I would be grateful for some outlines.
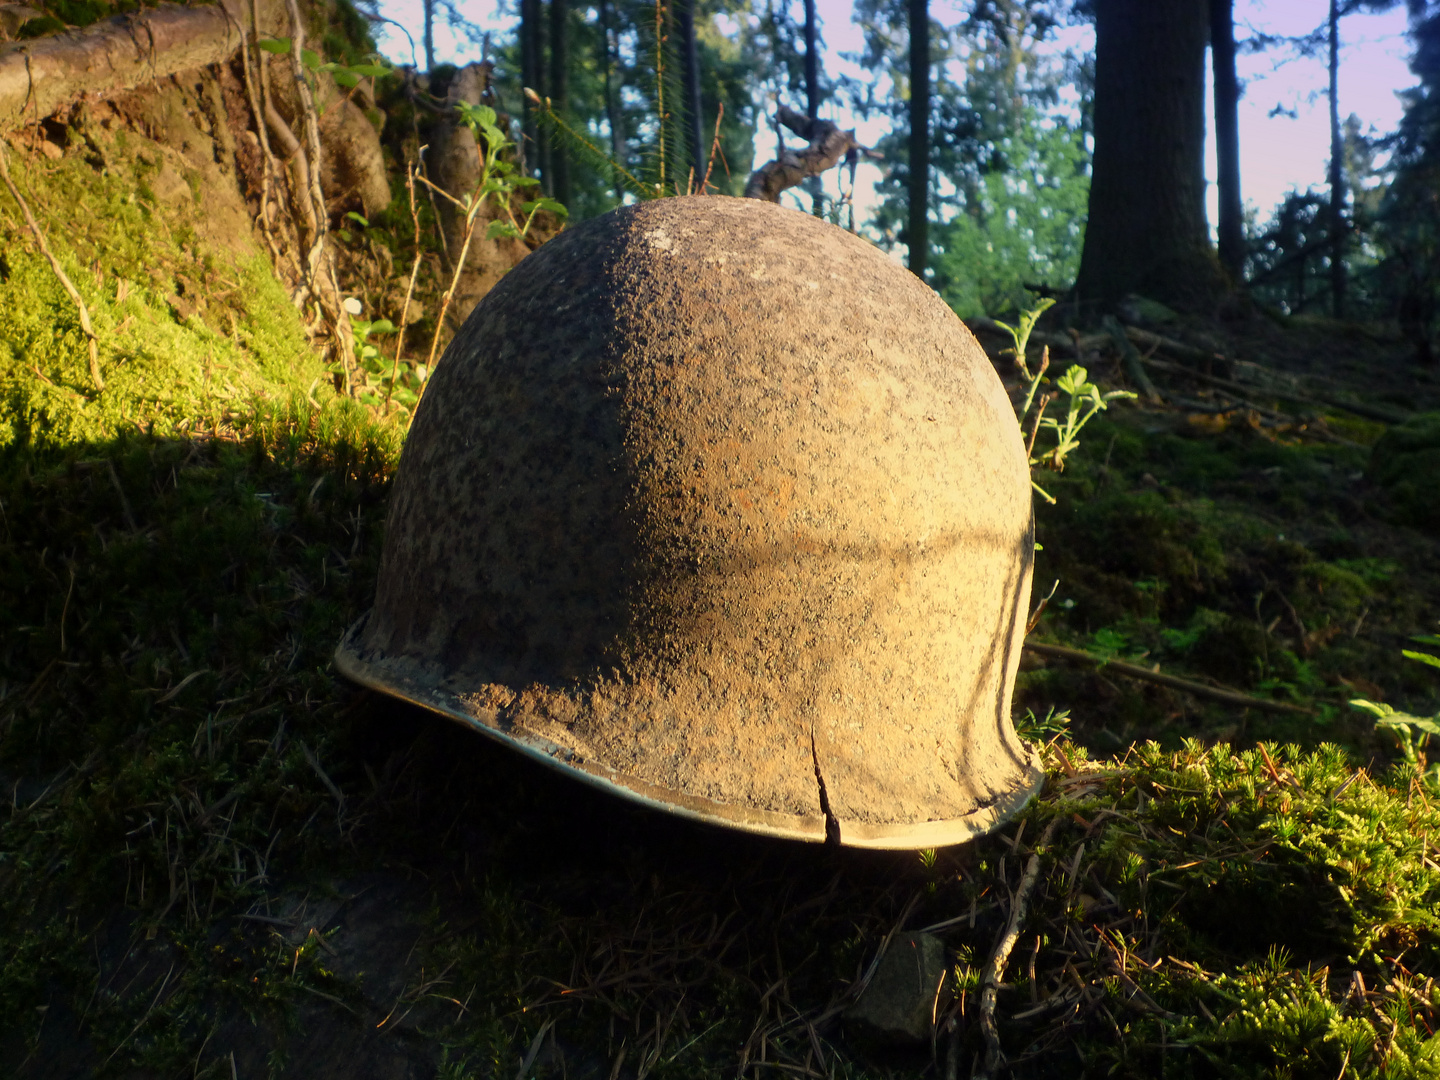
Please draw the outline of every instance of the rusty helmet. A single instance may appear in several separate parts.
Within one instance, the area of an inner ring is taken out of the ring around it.
[[[339,645],[338,669],[352,680],[443,714],[584,781],[668,812],[763,834],[881,848],[921,848],[961,842],[991,830],[1019,809],[1043,778],[1034,754],[1014,732],[1009,714],[1030,592],[1033,523],[1027,455],[1004,387],[975,339],[930,288],[866,241],[811,216],[764,202],[713,196],[663,199],[619,209],[565,231],[524,259],[478,305],[444,355],[413,422],[395,480],[375,604]]]

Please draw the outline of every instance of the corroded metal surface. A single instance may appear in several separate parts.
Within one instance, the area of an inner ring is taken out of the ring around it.
[[[864,845],[914,848],[962,841],[991,829],[1025,802],[1041,774],[1007,716],[1030,588],[1033,535],[1027,459],[1007,396],[981,348],[933,292],[866,242],[806,215],[755,201],[714,197],[661,200],[617,211],[569,230],[525,259],[479,305],[440,363],[410,434],[397,475],[375,608],[344,640],[336,658],[348,677],[456,718],[587,781],[676,813],[775,835]]]

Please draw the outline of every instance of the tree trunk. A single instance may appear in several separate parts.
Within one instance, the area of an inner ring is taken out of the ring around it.
[[[807,118],[813,123],[818,120],[820,101],[818,35],[816,0],[805,0],[805,16],[804,37],[806,50],[805,57],[805,78],[807,102]],[[816,175],[807,181],[813,204],[813,212],[817,217],[823,214],[824,197],[820,178]]]
[[[1218,239],[1220,261],[1235,285],[1243,283],[1245,250],[1238,122],[1239,86],[1236,69],[1236,52],[1233,21],[1233,0],[1210,0],[1211,39],[1219,206]]]
[[[1225,279],[1209,240],[1205,209],[1204,152],[1204,54],[1207,32],[1207,0],[1097,0],[1093,162],[1088,219],[1076,292],[1084,305],[1106,309],[1132,291],[1185,309],[1207,309],[1226,292]]]
[[[1345,246],[1346,228],[1345,211],[1346,195],[1343,168],[1343,139],[1339,116],[1338,91],[1338,59],[1340,14],[1338,0],[1329,0],[1329,80],[1330,152],[1329,174],[1330,200],[1329,213],[1331,240],[1330,263],[1330,275],[1332,314],[1336,319],[1344,318],[1346,291]]]
[[[544,96],[544,82],[541,65],[541,0],[520,0],[520,27],[519,36],[522,86]],[[537,108],[527,97],[523,101],[523,152],[527,172],[532,174],[542,165],[541,140],[537,116]]]
[[[928,210],[930,149],[929,126],[931,103],[930,68],[930,25],[928,15],[928,0],[909,0],[910,74],[909,204],[908,209],[907,242],[909,251],[909,269],[925,281],[928,258]]]
[[[434,30],[435,0],[423,0],[423,22],[422,39],[427,73],[435,68],[434,41]]]
[[[685,126],[693,175],[691,182],[698,187],[703,179],[707,157],[703,133],[698,52],[694,20],[696,0],[678,0],[676,11],[678,28],[681,38],[685,101],[684,106]]]
[[[602,36],[602,67],[606,117],[610,132],[612,161],[619,167],[615,169],[613,178],[617,203],[624,203],[625,189],[620,171],[626,160],[626,144],[619,104],[612,82],[615,68],[615,57],[612,51],[609,0],[599,0],[599,19]]]
[[[568,30],[569,0],[550,0],[549,22],[550,68],[549,94],[555,111],[563,117],[568,108]],[[549,163],[554,174],[549,184],[551,196],[563,204],[568,204],[570,197],[569,159],[567,147],[558,133],[552,133],[548,143]]]

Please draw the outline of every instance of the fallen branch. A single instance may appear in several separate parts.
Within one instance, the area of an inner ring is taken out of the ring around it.
[[[808,144],[803,150],[793,151],[780,146],[777,158],[752,173],[745,187],[744,197],[777,203],[782,192],[801,183],[808,177],[817,176],[847,159],[866,151],[855,139],[855,130],[842,131],[833,122],[809,118],[782,104],[775,117],[779,123],[807,140]]]
[[[995,1016],[998,991],[1010,953],[1018,939],[1021,925],[1026,915],[1030,897],[1038,880],[1041,849],[1048,845],[1060,820],[1057,816],[1049,822],[1032,852],[1012,903],[1007,926],[988,962],[981,980],[980,1026],[986,1045],[986,1054],[982,1068],[974,1074],[975,1080],[993,1080],[1004,1062]]]
[[[1206,384],[1243,393],[1269,393],[1278,398],[1303,404],[1335,408],[1369,419],[1392,424],[1402,423],[1410,417],[1405,411],[1353,402],[1331,396],[1305,393],[1288,389],[1246,384],[1230,379],[1204,373],[1188,366],[1150,357],[1140,357],[1145,364],[1156,369],[1181,375]],[[1154,347],[1185,359],[1203,358],[1214,359],[1216,354],[1206,353],[1166,338],[1126,326],[1125,335],[1130,341]]]
[[[1138,679],[1181,690],[1190,694],[1244,707],[1314,716],[1314,710],[1299,705],[1255,697],[1230,689],[1215,687],[1155,671],[1133,663],[1094,655],[1078,649],[1057,645],[1026,642],[1022,648],[1036,655],[1090,664]]]
[[[1111,316],[1106,316],[1103,323],[1123,361],[1127,375],[1150,403],[1158,403],[1163,399],[1144,369],[1143,359],[1118,322]]]
[[[2,140],[0,140],[0,177],[19,206],[27,224],[41,251],[64,289],[78,308],[80,322],[88,344],[90,374],[97,391],[103,391],[105,387],[98,360],[98,338],[91,323],[88,307],[56,257],[49,248],[44,235],[25,200],[11,178]]]
[[[1133,342],[1140,347],[1163,350],[1180,359],[1199,364],[1213,364],[1217,362],[1224,366],[1227,362],[1226,358],[1221,354],[1185,344],[1167,337],[1127,325],[1123,328],[1125,335]]]
[[[34,120],[49,116],[63,104],[84,94],[100,94],[136,87],[181,72],[225,61],[239,46],[238,24],[226,7],[205,5],[188,7],[163,3],[158,7],[107,19],[82,30],[0,46],[0,132],[21,124],[27,115]]]

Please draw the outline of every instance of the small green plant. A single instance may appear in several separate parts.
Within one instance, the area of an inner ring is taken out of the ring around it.
[[[1015,720],[1015,728],[1021,738],[1031,742],[1045,742],[1067,733],[1070,720],[1070,710],[1057,710],[1051,705],[1043,718],[1037,716],[1033,710],[1027,708],[1024,717]]]
[[[1436,668],[1440,668],[1440,658],[1433,654],[1410,650],[1402,650],[1402,656]],[[1421,644],[1433,646],[1440,646],[1440,636],[1430,635],[1414,635],[1411,640]]]
[[[410,409],[418,402],[429,369],[424,364],[406,365],[403,369],[387,360],[370,340],[371,336],[396,333],[396,326],[389,319],[369,320],[354,318],[362,311],[357,300],[346,300],[347,310],[352,316],[351,325],[354,336],[354,351],[361,384],[355,396],[362,404],[378,408],[390,400]],[[330,371],[339,371],[339,363],[330,365]]]
[[[1021,312],[1017,327],[995,319],[996,324],[1009,333],[1013,342],[1012,348],[1002,351],[1012,353],[1026,384],[1026,393],[1023,405],[1019,411],[1018,419],[1023,423],[1032,406],[1043,376],[1049,365],[1048,347],[1044,350],[1039,368],[1032,374],[1029,369],[1026,357],[1028,341],[1038,320],[1056,301],[1052,298],[1043,298],[1035,308]]]
[[[1075,364],[1061,375],[1056,385],[1060,393],[1068,396],[1065,418],[1061,420],[1037,415],[1030,442],[1032,453],[1038,432],[1041,428],[1054,434],[1055,445],[1039,456],[1032,456],[1031,464],[1044,464],[1058,471],[1062,470],[1066,456],[1079,445],[1078,434],[1097,413],[1106,410],[1109,402],[1118,398],[1136,398],[1136,393],[1129,391],[1113,391],[1103,394],[1097,384],[1089,381],[1087,368]]]
[[[1421,717],[1398,711],[1387,704],[1361,699],[1351,699],[1350,706],[1372,713],[1376,718],[1375,725],[1377,730],[1386,730],[1394,737],[1404,758],[1425,781],[1440,787],[1440,763],[1429,764],[1427,750],[1431,736],[1440,736],[1440,714],[1430,717]],[[1409,649],[1401,651],[1404,657],[1440,669],[1440,658],[1433,654]],[[1421,644],[1440,646],[1440,637],[1433,635],[1415,635],[1412,640]]]
[[[394,71],[377,53],[373,58],[373,62],[354,65],[346,65],[335,62],[322,62],[316,53],[302,46],[301,61],[309,75],[313,92],[318,85],[315,75],[319,73],[329,73],[337,85],[348,90],[355,88],[363,78],[375,79],[392,75]],[[276,55],[289,55],[292,49],[292,38],[263,38],[257,42],[259,49]],[[317,111],[323,112],[325,106],[321,105]]]
[[[569,214],[565,207],[554,199],[543,197],[521,203],[522,222],[514,213],[511,196],[522,189],[538,185],[539,180],[521,175],[516,166],[504,157],[512,144],[506,133],[497,125],[497,113],[492,107],[461,102],[456,107],[461,119],[475,137],[480,170],[474,191],[457,197],[420,176],[420,181],[456,206],[464,215],[465,233],[450,285],[444,294],[426,367],[433,369],[446,314],[466,265],[480,212],[493,198],[504,215],[488,222],[486,239],[514,238],[521,239],[527,236],[541,210],[552,212],[563,219]]]
[[[1013,347],[1004,351],[1012,353],[1025,384],[1025,395],[1017,417],[1022,427],[1038,402],[1027,445],[1030,465],[1063,471],[1065,458],[1079,446],[1078,434],[1096,414],[1107,409],[1111,400],[1137,397],[1132,391],[1102,392],[1098,385],[1090,381],[1087,369],[1077,364],[1067,368],[1055,384],[1058,393],[1038,394],[1050,364],[1048,345],[1044,348],[1039,366],[1032,372],[1026,359],[1028,341],[1040,316],[1054,304],[1053,298],[1045,298],[1035,308],[1021,312],[1018,324],[1014,326],[997,320],[997,324],[1011,335]],[[1067,397],[1065,417],[1061,420],[1044,416],[1047,406],[1061,394]],[[1041,430],[1053,435],[1054,445],[1037,454],[1036,446]],[[1048,502],[1054,504],[1056,500],[1032,479],[1032,488]]]

